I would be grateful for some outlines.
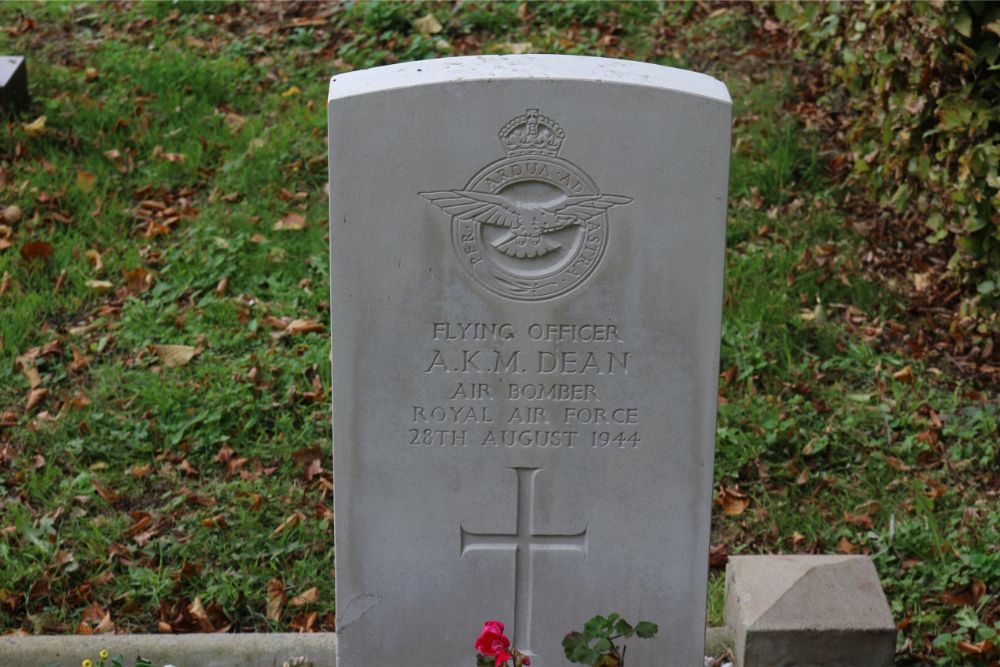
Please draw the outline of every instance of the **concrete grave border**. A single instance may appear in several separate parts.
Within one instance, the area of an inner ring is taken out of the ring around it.
[[[716,656],[732,650],[739,667],[773,667],[780,665],[823,667],[880,667],[893,664],[896,629],[872,560],[866,556],[770,556],[732,556],[726,571],[726,626],[706,629],[706,654]],[[139,654],[158,665],[171,664],[177,667],[280,667],[296,658],[306,658],[313,667],[336,667],[337,633],[242,633],[238,634],[44,636],[0,636],[0,666],[5,667],[78,667],[84,657],[95,657],[102,648],[125,657],[130,665]],[[469,639],[469,657],[473,657],[473,638]]]

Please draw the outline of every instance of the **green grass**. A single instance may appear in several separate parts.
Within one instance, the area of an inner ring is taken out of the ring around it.
[[[22,14],[37,22],[29,31],[0,32],[0,51],[29,53],[34,108],[0,128],[1,205],[20,205],[25,217],[11,227],[12,247],[0,251],[0,277],[9,276],[0,307],[0,416],[0,490],[0,629],[74,633],[91,604],[107,612],[123,631],[156,631],[161,620],[185,630],[198,625],[183,609],[199,598],[211,623],[241,631],[334,627],[328,340],[322,331],[277,336],[284,321],[303,318],[327,326],[325,86],[335,71],[440,55],[507,52],[526,42],[536,51],[629,57],[708,70],[728,83],[736,103],[729,228],[716,483],[749,493],[751,505],[740,515],[715,514],[712,541],[730,553],[868,553],[876,563],[901,630],[900,661],[925,660],[947,665],[964,658],[957,642],[987,640],[996,629],[1000,583],[1000,512],[996,504],[998,408],[988,393],[872,345],[873,332],[905,316],[905,305],[860,272],[861,243],[837,207],[837,189],[825,178],[819,138],[786,111],[789,73],[781,67],[762,67],[750,55],[755,31],[748,14],[734,7],[707,17],[693,4],[571,2],[533,5],[354,3],[299,27],[273,13],[235,20],[229,3],[105,5],[21,4],[0,7],[0,23],[23,28]],[[267,618],[268,582],[280,582],[289,599],[316,586],[318,599]],[[29,378],[15,360],[34,349],[39,380],[50,393],[28,411]],[[157,345],[189,345],[198,351],[188,364],[166,367]],[[722,621],[722,570],[712,569],[709,619]],[[26,262],[17,250],[33,239],[52,243],[52,257]],[[180,220],[151,235],[169,216],[144,214],[143,199],[176,209]],[[444,30],[425,36],[412,29],[414,19],[432,10]],[[305,230],[277,231],[272,225],[290,212],[305,217]],[[32,138],[22,126],[44,114],[45,133]],[[147,272],[150,284],[129,284],[122,270]],[[975,600],[960,595],[978,582],[987,593]],[[93,188],[81,187],[78,172],[93,173]],[[92,280],[110,281],[111,292],[94,290]],[[305,473],[313,459],[324,469]]]

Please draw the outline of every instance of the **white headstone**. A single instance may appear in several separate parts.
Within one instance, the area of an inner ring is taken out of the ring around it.
[[[704,636],[731,111],[726,86],[701,74],[636,62],[583,57],[527,55],[443,59],[395,65],[333,77],[329,96],[336,573],[339,667],[473,665],[474,643],[484,620],[500,619],[534,666],[567,664],[560,639],[597,613],[655,622],[661,630],[655,639],[630,642],[629,665],[701,665]]]

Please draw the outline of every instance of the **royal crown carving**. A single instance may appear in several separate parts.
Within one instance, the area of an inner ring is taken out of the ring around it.
[[[538,154],[552,156],[557,156],[561,147],[565,134],[564,130],[553,120],[539,113],[539,109],[528,109],[525,113],[513,119],[503,126],[498,135],[506,149],[509,157],[531,154]]]

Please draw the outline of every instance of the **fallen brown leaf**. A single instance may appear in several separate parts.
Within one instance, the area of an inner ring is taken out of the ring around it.
[[[197,597],[188,605],[187,610],[191,617],[196,620],[202,632],[215,632],[215,629],[206,612],[199,597]]]
[[[120,495],[111,489],[103,486],[94,478],[90,479],[95,490],[101,498],[110,504],[115,504],[121,499]],[[151,522],[151,518],[146,514],[147,524]],[[127,533],[131,533],[131,528]]]
[[[142,267],[131,269],[122,268],[121,272],[125,280],[126,286],[131,293],[140,293],[146,291],[152,285],[153,277],[151,273]]]
[[[839,541],[837,547],[837,551],[842,554],[849,555],[854,553],[858,550],[858,546],[851,543],[846,537],[842,537]]]
[[[276,622],[280,620],[281,614],[286,602],[286,597],[284,593],[284,585],[279,579],[271,579],[267,585],[267,592],[266,615],[269,620]]]
[[[173,153],[165,152],[161,145],[156,145],[151,155],[155,158],[162,159],[172,163],[181,163],[186,161],[186,157],[185,154],[179,153]]]
[[[183,473],[191,477],[199,477],[200,475],[199,471],[193,466],[187,458],[184,458],[178,466],[178,469]]]
[[[20,249],[20,253],[23,259],[27,261],[40,258],[46,259],[52,256],[53,252],[53,247],[51,243],[44,241],[34,241],[23,244]]]
[[[747,494],[735,488],[720,486],[720,492],[715,498],[715,503],[722,508],[725,514],[732,516],[737,516],[743,513],[749,505],[750,500]]]
[[[28,380],[30,389],[35,389],[41,385],[41,377],[35,365],[35,354],[29,353],[16,357],[16,364]],[[38,348],[33,348],[36,352]]]
[[[317,332],[323,332],[326,328],[320,323],[310,319],[294,319],[285,327],[285,331],[289,334],[295,334]]]
[[[46,116],[40,116],[30,123],[22,125],[22,128],[29,137],[34,138],[39,136],[44,132],[46,124]]]
[[[196,348],[187,345],[159,344],[152,345],[154,351],[160,358],[164,366],[169,367],[173,367],[187,364],[195,356]]]
[[[845,511],[844,514],[844,521],[847,523],[859,526],[868,530],[873,530],[873,518],[868,514],[851,514]]]
[[[717,545],[711,545],[709,553],[709,566],[715,568],[720,568],[725,566],[728,561],[728,553],[727,553],[725,544],[721,544]]]
[[[130,515],[133,520],[133,524],[125,531],[124,536],[130,538],[142,532],[152,525],[152,516],[147,512],[138,511],[130,513]]]
[[[898,381],[905,384],[912,385],[915,383],[916,377],[911,365],[907,365],[892,374],[893,378]]]
[[[956,647],[964,653],[972,655],[983,655],[991,651],[994,645],[992,641],[987,639],[976,643],[973,643],[962,640],[956,641]]]
[[[301,512],[295,511],[284,520],[275,530],[273,534],[278,535],[286,530],[299,524],[305,517]]]
[[[438,34],[443,31],[443,26],[433,14],[428,14],[413,21],[413,27],[420,33],[426,35]]]
[[[96,249],[87,249],[84,254],[87,259],[92,263],[95,273],[100,273],[103,268],[103,262],[101,254]]]
[[[96,176],[92,172],[86,171],[77,171],[76,181],[77,187],[84,192],[89,192],[93,189],[96,182]]]
[[[299,615],[290,623],[290,627],[301,633],[312,632],[317,619],[317,612],[311,612]]]
[[[19,221],[22,217],[22,209],[16,205],[10,205],[3,209],[2,216],[6,223],[12,225]]]
[[[223,514],[218,514],[216,515],[202,520],[202,525],[208,528],[215,527],[225,529],[230,527]]]
[[[129,473],[134,477],[139,478],[145,477],[151,473],[153,468],[152,464],[146,464],[144,465],[137,465],[133,466],[129,469]]]
[[[294,597],[288,602],[289,606],[297,607],[315,603],[319,598],[319,592],[317,587],[313,587],[299,595]]]
[[[26,410],[29,411],[38,406],[49,393],[49,389],[41,387],[29,390],[26,407]]]
[[[109,291],[113,288],[113,284],[109,281],[103,280],[87,280],[85,285],[99,293],[105,293]]]
[[[306,229],[306,221],[304,217],[297,213],[286,213],[280,220],[274,223],[273,229],[277,231],[299,231]]]

